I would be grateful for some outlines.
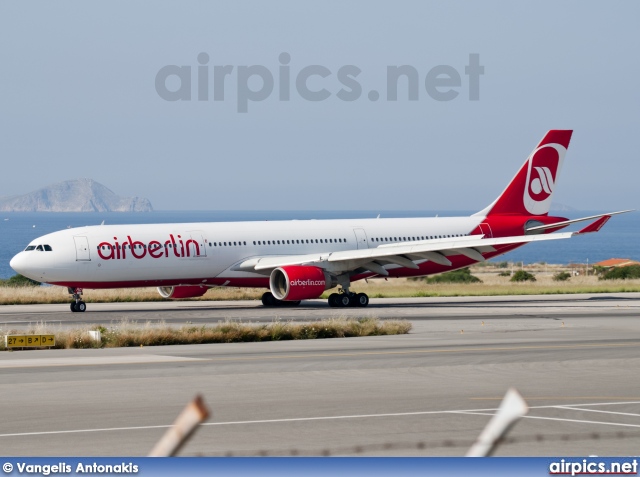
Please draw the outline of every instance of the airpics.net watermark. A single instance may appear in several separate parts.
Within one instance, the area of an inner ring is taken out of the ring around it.
[[[363,86],[358,78],[362,73],[362,69],[355,65],[343,65],[334,71],[323,65],[309,65],[292,71],[290,53],[282,52],[278,58],[279,62],[276,75],[265,65],[210,65],[210,56],[204,52],[197,55],[197,66],[166,65],[157,72],[155,79],[155,88],[159,97],[166,101],[225,101],[230,94],[225,95],[225,86],[234,92],[238,113],[248,113],[250,102],[259,102],[270,98],[277,89],[277,101],[290,101],[292,97],[292,83],[296,94],[303,100],[315,102],[327,100],[334,95],[341,101],[352,102],[362,98]],[[438,65],[431,68],[422,76],[417,68],[411,65],[390,65],[386,67],[386,90],[383,98],[390,102],[402,100],[417,101],[425,94],[434,101],[452,101],[459,97],[463,90],[467,88],[469,101],[478,101],[480,97],[480,78],[486,71],[480,63],[479,53],[469,54],[468,64],[459,68],[449,65]],[[370,89],[365,98],[372,102],[382,99],[383,95],[377,89]],[[196,93],[191,92],[194,85]]]

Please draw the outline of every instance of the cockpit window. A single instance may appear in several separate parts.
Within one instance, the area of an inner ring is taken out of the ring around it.
[[[43,248],[44,246],[44,251],[52,251],[52,247],[49,245],[44,245]]]
[[[25,251],[31,251],[35,249],[37,247],[33,245],[30,245],[26,247]]]
[[[42,245],[38,245],[36,248],[36,251],[43,251],[43,249]]]

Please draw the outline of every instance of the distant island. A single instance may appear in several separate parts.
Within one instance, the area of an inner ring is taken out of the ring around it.
[[[78,179],[60,182],[27,194],[8,197],[0,197],[0,211],[7,212],[148,212],[153,210],[151,203],[148,199],[139,197],[125,198],[119,196],[103,185],[91,179]]]

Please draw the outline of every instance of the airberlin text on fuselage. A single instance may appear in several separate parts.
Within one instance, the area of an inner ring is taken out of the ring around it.
[[[146,244],[139,241],[135,241],[128,235],[127,240],[120,244],[117,237],[114,237],[114,243],[103,242],[98,245],[98,255],[105,260],[119,260],[127,258],[127,251],[134,259],[141,259],[148,255],[150,258],[168,258],[172,249],[174,256],[179,258],[183,257],[200,256],[200,245],[196,240],[190,239],[185,242],[182,240],[181,235],[177,235],[177,241],[172,233],[163,245],[160,241],[153,240]]]

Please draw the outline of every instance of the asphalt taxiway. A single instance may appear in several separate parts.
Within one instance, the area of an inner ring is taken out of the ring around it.
[[[367,309],[330,309],[318,300],[297,308],[265,309],[252,302],[206,302],[92,305],[81,317],[58,305],[3,307],[0,311],[0,327],[24,327],[43,320],[52,324],[107,323],[118,320],[211,323],[226,319],[260,321],[277,319],[310,320],[334,315],[408,319],[414,326],[410,335],[302,341],[111,349],[19,351],[0,353],[2,392],[0,447],[5,455],[145,455],[191,398],[200,392],[213,413],[183,450],[182,455],[330,454],[335,455],[463,455],[493,414],[509,386],[519,390],[532,409],[510,432],[511,441],[500,447],[496,455],[635,455],[640,447],[640,294],[516,297],[373,300]]]

